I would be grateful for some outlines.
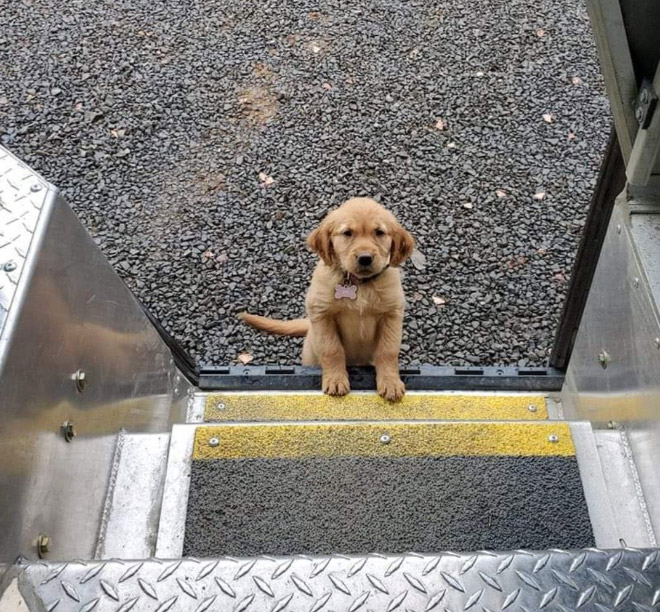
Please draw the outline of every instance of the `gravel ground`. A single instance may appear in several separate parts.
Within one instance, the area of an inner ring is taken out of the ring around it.
[[[60,187],[119,273],[171,332],[200,362],[228,363],[247,350],[257,363],[298,363],[301,341],[262,335],[237,323],[234,313],[245,308],[279,317],[299,316],[314,259],[304,248],[304,238],[330,207],[353,195],[371,195],[392,209],[416,237],[426,262],[406,265],[404,283],[409,302],[402,359],[404,363],[542,364],[546,361],[609,126],[608,110],[583,2],[568,0],[540,3],[529,0],[372,0],[366,3],[344,0],[217,0],[166,2],[159,0],[0,0],[0,141]]]

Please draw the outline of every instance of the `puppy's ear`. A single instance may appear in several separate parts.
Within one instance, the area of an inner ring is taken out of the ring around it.
[[[319,255],[326,265],[330,266],[333,264],[334,256],[334,252],[331,239],[331,228],[327,222],[323,222],[320,226],[311,232],[307,239],[308,248],[313,252]]]
[[[400,224],[396,223],[392,230],[392,242],[390,263],[392,267],[397,267],[410,257],[415,246],[415,241],[411,234],[403,228]]]

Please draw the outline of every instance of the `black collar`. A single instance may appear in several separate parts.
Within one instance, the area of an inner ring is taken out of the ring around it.
[[[346,283],[349,285],[354,285],[367,284],[371,282],[383,274],[390,266],[388,263],[381,271],[369,277],[361,278],[349,273],[346,274]]]

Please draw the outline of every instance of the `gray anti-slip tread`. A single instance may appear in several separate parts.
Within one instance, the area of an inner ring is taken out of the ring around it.
[[[278,554],[382,553],[421,552],[448,549],[459,550],[570,547],[594,546],[594,539],[575,457],[454,456],[410,458],[369,458],[347,457],[294,459],[249,459],[193,461],[183,553],[196,556]]]
[[[12,568],[10,572],[19,582],[12,582],[9,575],[0,587],[0,608],[4,584],[14,585],[24,596],[31,612],[53,610],[57,612],[104,611],[138,612],[176,610],[180,612],[218,610],[279,612],[286,610],[306,612],[374,610],[457,611],[471,610],[558,611],[602,612],[615,611],[647,612],[658,609],[660,579],[660,556],[657,549],[640,550],[630,549],[608,551],[592,549],[568,551],[563,550],[466,553],[444,553],[435,555],[298,557],[293,558],[209,559],[74,562],[65,564],[41,562]]]

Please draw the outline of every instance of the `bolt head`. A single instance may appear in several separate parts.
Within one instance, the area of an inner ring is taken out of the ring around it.
[[[61,431],[64,438],[66,442],[71,442],[77,434],[73,421],[64,421],[61,426]]]
[[[611,359],[610,355],[605,351],[601,351],[601,352],[598,357],[598,360],[603,369],[606,369]]]
[[[84,390],[86,385],[86,376],[85,371],[79,370],[74,373],[73,378],[75,382],[77,391],[81,394]]]
[[[529,412],[537,412],[537,406],[533,404],[529,404],[527,408]]]
[[[36,545],[37,551],[39,558],[43,558],[50,550],[51,540],[49,536],[44,534],[39,534],[36,541]]]
[[[380,443],[383,444],[388,444],[391,442],[391,438],[388,434],[384,434],[380,436]]]
[[[557,435],[555,434],[550,434],[548,437],[548,441],[552,443],[558,443],[559,439]]]
[[[219,446],[220,442],[218,438],[217,437],[213,437],[209,439],[208,444],[211,447],[215,447]]]
[[[3,270],[6,272],[11,272],[17,269],[17,264],[13,261],[7,261],[3,266]]]

